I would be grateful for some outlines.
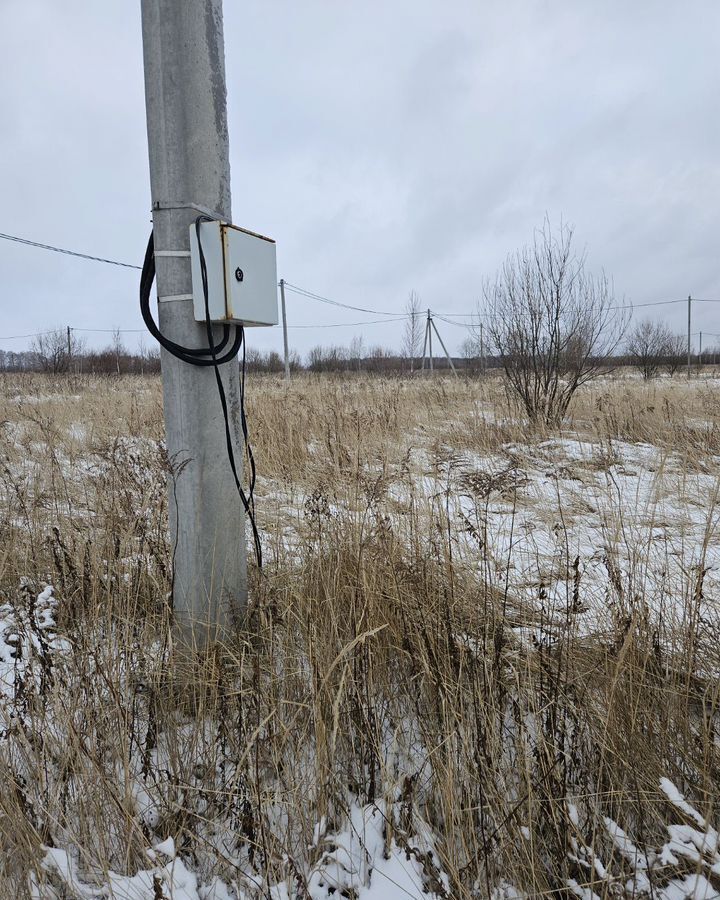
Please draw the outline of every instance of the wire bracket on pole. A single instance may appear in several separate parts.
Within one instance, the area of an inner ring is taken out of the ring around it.
[[[195,203],[188,201],[166,200],[158,200],[152,202],[152,211],[175,210],[193,210],[208,216],[213,219],[219,221],[224,222],[228,221],[226,217],[216,211]]]
[[[184,301],[192,301],[194,298],[193,294],[178,294],[172,295],[160,296],[157,298],[159,303],[161,302]]]

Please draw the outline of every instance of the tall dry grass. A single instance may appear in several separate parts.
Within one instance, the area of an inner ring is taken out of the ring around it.
[[[462,553],[449,503],[453,483],[429,497],[417,489],[418,463],[441,484],[446,462],[462,450],[493,455],[507,445],[538,440],[513,413],[498,382],[301,378],[289,384],[257,377],[248,386],[249,417],[261,478],[257,500],[269,558],[264,575],[252,571],[248,617],[232,642],[190,660],[172,641],[168,603],[171,551],[167,543],[160,389],[154,380],[5,378],[0,403],[0,522],[4,657],[16,652],[15,680],[0,703],[0,897],[12,897],[72,895],[41,862],[48,846],[71,848],[85,884],[104,883],[110,870],[131,873],[148,866],[146,849],[171,836],[184,860],[206,883],[215,875],[238,890],[269,896],[270,886],[284,881],[298,897],[310,896],[306,873],[335,851],[331,835],[342,828],[353,805],[376,804],[385,818],[384,837],[421,865],[425,890],[454,897],[568,894],[570,882],[597,895],[631,895],[632,864],[608,831],[607,816],[643,847],[661,847],[676,811],[658,785],[670,777],[709,821],[717,820],[720,650],[705,613],[702,572],[688,568],[678,615],[661,615],[645,595],[651,536],[634,546],[632,568],[611,557],[607,614],[594,634],[578,626],[588,585],[570,553],[556,561],[567,573],[567,604],[551,614],[540,581],[536,603],[517,597],[489,554],[480,524],[471,533],[475,557]],[[720,410],[711,387],[608,381],[579,397],[566,427],[602,444],[618,438],[684,450],[691,465],[713,466]],[[702,870],[715,886],[720,876],[703,863],[681,856],[653,871],[651,893],[679,876]],[[479,524],[493,486],[480,478],[474,485]],[[44,582],[54,584],[57,603],[36,600]],[[417,838],[428,826],[438,839],[430,853]],[[358,896],[349,880],[335,895]]]

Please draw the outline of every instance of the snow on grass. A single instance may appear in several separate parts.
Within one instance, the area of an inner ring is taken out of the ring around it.
[[[302,546],[309,532],[340,527],[349,517],[384,516],[401,535],[414,516],[427,525],[438,511],[449,518],[455,564],[475,573],[489,567],[492,583],[507,591],[518,641],[536,646],[554,641],[553,625],[572,618],[578,634],[601,632],[611,616],[633,616],[643,607],[679,621],[693,602],[708,633],[718,626],[713,601],[720,587],[720,548],[717,541],[717,459],[694,460],[649,444],[565,436],[535,443],[514,441],[488,453],[431,444],[419,429],[404,464],[370,461],[364,464],[362,489],[352,473],[338,472],[332,487],[323,483],[322,443],[308,449],[317,467],[298,480],[259,478],[259,513],[266,543],[289,564],[302,561]],[[87,847],[47,847],[42,864],[49,882],[35,885],[37,898],[178,898],[182,900],[246,900],[260,896],[282,900],[346,896],[364,900],[450,896],[450,880],[439,864],[439,836],[416,816],[411,832],[398,826],[397,803],[348,801],[344,817],[316,822],[312,845],[285,882],[261,883],[244,850],[237,852],[237,828],[219,806],[202,807],[218,855],[228,854],[237,876],[204,880],[193,858],[163,836],[161,810],[207,791],[208,798],[224,797],[226,785],[236,781],[232,759],[223,759],[226,783],[191,774],[203,761],[202,723],[194,723],[195,738],[182,734],[170,783],[171,754],[161,733],[149,755],[157,780],[141,776],[138,757],[117,778],[148,838],[147,862],[130,874],[89,871]],[[653,896],[666,900],[714,898],[720,871],[717,833],[666,777],[659,786],[672,811],[665,843],[651,846],[633,838],[633,823],[603,817],[595,825],[606,844],[584,843],[582,813],[568,801],[574,873],[567,890],[584,900],[606,895]],[[127,493],[128,522],[152,517],[166,490],[157,459],[162,445],[144,438],[122,438],[100,452],[84,447],[90,439],[82,424],[73,422],[67,430],[70,448],[34,441],[12,465],[29,482],[56,468],[71,487],[88,492],[71,503],[54,503],[54,516],[92,514],[96,498]],[[19,598],[0,605],[0,703],[14,701],[23,685],[43,678],[55,657],[71,648],[55,634],[55,599],[52,587],[33,592],[27,585]],[[525,895],[505,879],[492,888],[493,900],[517,900]],[[483,646],[471,630],[456,633],[457,646],[478,656]],[[118,568],[143,564],[141,552],[118,558]],[[287,811],[277,802],[277,831],[287,829]],[[54,463],[43,468],[33,457],[51,454]],[[20,442],[26,435],[6,426],[6,435]],[[136,713],[145,722],[145,701],[139,696]],[[538,839],[526,826],[519,827],[523,840]],[[394,796],[385,784],[380,795]]]
[[[696,577],[699,594],[710,598],[720,593],[720,542],[711,539],[717,531],[720,509],[716,504],[720,483],[714,461],[688,460],[682,453],[670,453],[650,444],[566,436],[534,443],[504,445],[499,452],[484,454],[447,447],[433,454],[424,446],[408,451],[409,469],[401,474],[390,467],[382,484],[380,504],[401,528],[404,515],[429,515],[438,509],[450,516],[459,561],[473,572],[485,567],[503,584],[518,607],[554,618],[572,613],[581,634],[608,628],[609,616],[631,615],[637,602],[670,620],[680,621],[687,606],[689,583]],[[377,501],[356,493],[343,499],[288,491],[280,482],[262,479],[261,523],[273,550],[295,557],[312,503],[331,522]],[[716,610],[701,600],[708,624],[718,619]],[[622,581],[632,584],[634,591],[620,596],[617,585]]]
[[[57,636],[55,615],[57,603],[52,586],[47,585],[36,595],[28,583],[23,583],[16,601],[0,604],[0,705],[5,701],[13,702],[21,691],[28,689],[25,683],[29,677],[36,682],[49,675],[54,653],[66,652],[70,647],[66,640]]]
[[[92,874],[83,870],[81,853],[76,849],[46,847],[42,866],[49,882],[41,887],[36,883],[31,893],[40,900],[63,897],[68,890],[76,900],[98,900],[103,897],[118,900],[153,900],[160,897],[176,900],[251,900],[259,896],[280,900],[326,900],[333,897],[351,897],[361,900],[428,900],[449,897],[449,880],[439,867],[432,831],[425,825],[420,835],[387,837],[393,823],[393,812],[382,802],[362,807],[356,804],[350,807],[346,827],[321,837],[319,859],[290,881],[272,884],[255,883],[251,872],[240,873],[234,883],[226,883],[216,876],[204,884],[177,852],[172,837],[145,850],[150,866],[128,876],[111,871]]]

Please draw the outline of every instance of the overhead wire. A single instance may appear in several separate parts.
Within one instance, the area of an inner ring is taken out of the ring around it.
[[[119,328],[115,329],[107,329],[87,328],[70,326],[72,331],[75,331],[91,333],[119,333],[123,334],[130,333],[145,333],[145,329],[123,329]]]
[[[16,335],[0,337],[0,341],[7,341],[11,340],[32,338],[41,336],[53,333],[56,329],[51,330],[20,335]]]
[[[284,285],[287,290],[305,298],[340,308],[387,317],[382,319],[352,323],[336,323],[305,325],[289,325],[292,329],[351,327],[403,321],[412,318],[412,314],[402,314],[397,311],[387,311],[347,304],[319,294],[292,283],[285,281]],[[36,241],[16,235],[0,232],[0,239],[32,247],[91,261],[142,271],[143,266],[85,253],[67,248]],[[493,319],[492,313],[477,311],[473,313],[432,312],[433,316],[449,324],[459,327],[471,328],[476,327],[477,319]],[[629,310],[679,304],[687,302],[688,298],[663,301],[651,301],[640,303],[619,304],[607,308],[610,310]],[[89,333],[142,333],[144,329],[97,329],[74,327],[71,330]],[[52,333],[52,329],[47,331],[0,337],[0,341],[32,338]],[[692,303],[711,303],[720,302],[720,298],[700,298],[690,297]],[[471,319],[470,323],[453,321],[460,318]],[[213,365],[210,359],[200,365]],[[157,337],[151,327],[151,332]],[[221,342],[221,347],[227,346]],[[226,361],[221,357],[220,362]]]
[[[300,287],[284,280],[285,289],[305,297],[311,299],[338,307],[371,314],[387,316],[397,316],[400,314],[396,311],[390,312],[374,309],[370,309],[352,305],[333,300]]]
[[[401,316],[393,319],[371,320],[367,320],[362,322],[346,323],[340,323],[301,325],[288,325],[287,328],[300,329],[332,328],[357,327],[366,325],[385,324],[408,320],[412,316]]]
[[[0,239],[14,242],[75,257],[130,269],[141,270],[141,266],[107,258],[100,257],[52,245],[42,243],[34,241],[14,235],[4,233],[0,233]]]
[[[464,323],[456,322],[448,318],[441,314],[437,313],[432,313],[433,317],[452,325],[457,327],[471,329],[477,326],[474,322],[468,323]]]

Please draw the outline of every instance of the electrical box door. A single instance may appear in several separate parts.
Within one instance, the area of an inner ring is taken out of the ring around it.
[[[276,246],[273,240],[238,227],[217,221],[200,222],[200,241],[207,271],[207,305],[211,322],[249,326],[269,326],[278,324]],[[199,323],[207,320],[198,242],[195,223],[190,228],[190,240],[194,317]]]

